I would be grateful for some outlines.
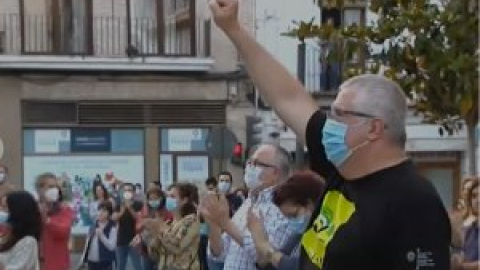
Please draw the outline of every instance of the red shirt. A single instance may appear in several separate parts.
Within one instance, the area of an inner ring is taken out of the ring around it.
[[[48,221],[44,223],[41,242],[41,253],[43,258],[42,265],[42,270],[68,270],[70,267],[70,254],[68,245],[70,237],[71,229],[73,223],[74,213],[70,207],[66,206],[62,206],[59,212],[54,215],[50,216]]]

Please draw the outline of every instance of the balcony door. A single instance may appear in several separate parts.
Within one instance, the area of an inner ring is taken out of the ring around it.
[[[129,40],[128,42],[129,46],[127,54],[155,55],[159,55],[159,30],[158,9],[159,1],[155,0],[129,0],[128,3],[129,29]]]
[[[164,42],[165,54],[170,55],[196,55],[196,31],[195,8],[195,0],[163,0],[164,32]]]
[[[89,54],[89,27],[91,19],[91,0],[20,0],[21,11],[22,45],[22,52],[28,54],[78,55]]]

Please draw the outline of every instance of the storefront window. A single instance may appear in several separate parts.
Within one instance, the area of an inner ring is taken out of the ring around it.
[[[207,142],[210,130],[205,128],[161,128],[160,133],[160,180],[163,186],[167,187],[175,182],[190,182],[201,186],[206,179],[210,175],[211,169],[211,160],[207,146]]]
[[[35,180],[38,175],[47,172],[53,173],[59,177],[67,200],[76,211],[77,215],[73,229],[73,233],[86,233],[92,221],[88,215],[88,204],[93,198],[92,188],[93,180],[100,179],[108,189],[112,187],[112,179],[116,178],[123,182],[127,182],[144,184],[144,129],[116,129],[94,128],[69,128],[67,129],[24,129],[23,183],[26,190],[35,193],[34,186]]]

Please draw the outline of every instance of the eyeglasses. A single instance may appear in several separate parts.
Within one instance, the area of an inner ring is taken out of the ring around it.
[[[334,117],[344,117],[348,115],[365,118],[372,119],[379,119],[379,118],[373,115],[366,113],[356,111],[352,110],[345,110],[332,106],[330,112],[326,115],[329,117],[333,116]],[[388,127],[388,125],[387,124],[383,124],[383,126],[386,130]]]
[[[349,115],[360,117],[374,119],[372,118],[377,118],[376,116],[366,113],[356,111],[352,110],[345,110],[332,106],[330,111],[329,116],[340,117],[346,116]]]
[[[275,165],[270,164],[253,159],[254,160],[251,159],[247,160],[246,165],[249,166],[249,165],[251,166],[269,168],[277,168],[277,166]]]

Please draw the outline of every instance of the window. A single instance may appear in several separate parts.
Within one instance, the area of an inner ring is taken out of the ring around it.
[[[34,193],[34,185],[36,177],[41,174],[47,172],[53,173],[61,179],[62,187],[66,200],[70,203],[76,214],[75,222],[72,229],[73,234],[84,234],[92,224],[92,219],[88,213],[88,204],[92,199],[92,184],[95,179],[100,179],[108,189],[111,185],[106,176],[111,171],[115,177],[123,182],[127,182],[144,184],[144,129],[77,128],[65,128],[63,129],[24,129],[23,134],[24,147],[23,166],[23,183],[25,189]]]
[[[324,8],[324,6],[321,10],[321,20],[322,24],[331,22],[336,28],[340,27],[341,23],[341,14],[339,9],[337,8]]]
[[[363,13],[364,9],[356,8],[347,8],[349,9],[344,9],[343,23],[344,26],[348,26],[355,25],[359,26],[364,25],[362,18]]]
[[[88,0],[53,0],[49,1],[45,0],[21,0],[23,9],[21,12],[23,24],[22,39],[22,48],[24,53],[61,54],[87,54],[87,49],[88,38],[87,21],[91,20],[88,10]]]
[[[346,8],[348,9],[344,9],[343,16],[343,25],[348,27],[349,26],[363,26],[364,24],[365,9],[363,8]],[[356,51],[353,55],[349,62],[349,64],[358,64],[360,61],[360,55],[359,51]]]
[[[186,182],[190,182],[201,185],[211,173],[211,158],[208,149],[208,142],[210,129],[204,128],[162,128],[160,131],[160,180],[163,186],[167,187],[177,181]]]

